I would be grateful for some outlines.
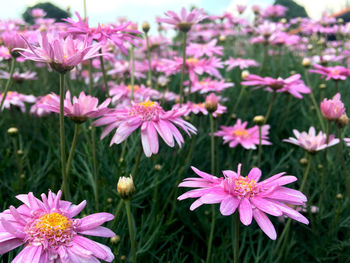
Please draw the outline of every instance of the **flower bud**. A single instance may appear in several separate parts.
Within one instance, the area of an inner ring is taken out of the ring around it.
[[[341,100],[341,98],[340,93],[338,93],[331,99],[329,99],[329,100],[325,98],[320,104],[321,112],[324,118],[329,121],[334,121],[341,117],[345,112],[345,108],[343,103]]]
[[[321,89],[325,89],[326,88],[326,84],[323,83],[319,85],[320,90]]]
[[[253,121],[256,125],[261,126],[265,123],[265,120],[264,116],[260,115],[258,115],[254,117],[253,120]]]
[[[154,168],[156,171],[160,171],[162,168],[163,167],[159,164],[156,164],[154,167]]]
[[[237,114],[233,113],[230,115],[231,119],[236,119],[237,118]]]
[[[222,42],[224,42],[226,40],[226,36],[222,35],[219,36],[219,41]]]
[[[340,193],[339,192],[336,196],[337,199],[339,200],[343,199],[343,195]]]
[[[343,114],[339,117],[339,118],[335,120],[335,124],[340,128],[343,128],[347,126],[349,122],[349,119],[346,113],[345,113]]]
[[[337,21],[338,24],[343,24],[344,23],[344,19],[342,18],[338,18]]]
[[[205,106],[206,110],[210,113],[212,113],[216,111],[218,107],[218,100],[217,96],[213,93],[212,93],[206,97],[205,102]]]
[[[311,65],[311,60],[308,58],[303,58],[302,62],[302,66],[306,68],[310,67]]]
[[[301,164],[299,165],[305,166],[309,163],[308,162],[307,158],[301,158],[299,162]]]
[[[123,176],[119,178],[117,186],[117,190],[122,199],[128,199],[132,196],[135,191],[135,189],[132,177],[125,177]]]
[[[250,74],[248,70],[243,70],[241,74],[241,78],[244,79],[246,79],[249,75]]]
[[[24,154],[22,150],[18,150],[17,153],[18,156],[22,156]]]
[[[8,129],[8,133],[10,136],[14,136],[18,134],[18,129],[16,127],[12,127]]]
[[[149,23],[145,21],[145,22],[142,23],[142,29],[144,33],[148,33],[150,29],[150,24]]]
[[[113,201],[113,199],[109,197],[108,199],[107,197],[107,203],[112,203]]]
[[[116,244],[120,242],[120,236],[118,235],[115,236],[110,238],[110,242],[113,244]]]
[[[285,18],[283,18],[279,21],[283,24],[286,24],[287,23],[287,19]]]
[[[308,44],[307,47],[307,48],[310,52],[313,48],[313,45],[312,44]]]
[[[123,261],[121,262],[126,261],[127,257],[124,255],[123,255],[120,257],[120,261]]]

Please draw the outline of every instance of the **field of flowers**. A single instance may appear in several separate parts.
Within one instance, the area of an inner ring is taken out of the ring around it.
[[[86,15],[78,14],[59,22],[46,17],[43,9],[32,9],[35,24],[27,24],[20,20],[0,21],[0,128],[0,262],[62,263],[131,262],[272,262],[350,262],[350,137],[346,108],[349,104],[350,23],[324,15],[319,22],[304,18],[284,19],[286,8],[276,5],[265,8],[252,6],[255,16],[253,22],[243,19],[246,6],[236,6],[241,15],[223,14],[209,14],[201,9],[169,11],[156,18],[158,26],[157,34],[150,34],[150,25],[146,22],[140,25],[120,19],[115,23],[90,26]]]

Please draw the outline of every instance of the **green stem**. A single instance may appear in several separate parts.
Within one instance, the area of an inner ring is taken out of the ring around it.
[[[335,84],[335,90],[337,94],[339,91],[339,80],[334,80]]]
[[[235,214],[234,224],[235,226],[235,232],[234,243],[235,241],[234,250],[234,263],[238,263],[239,253],[239,216],[237,211]]]
[[[233,112],[231,113],[236,113],[237,108],[241,100],[244,93],[244,90],[247,89],[243,86],[241,86],[241,89],[239,95],[233,108]]]
[[[91,126],[91,143],[93,163],[93,169],[94,183],[94,187],[95,205],[97,211],[99,206],[99,205],[98,180],[97,164],[96,149],[96,128],[93,126]]]
[[[140,146],[139,151],[138,153],[135,160],[135,164],[131,174],[131,176],[133,179],[134,181],[137,174],[137,172],[139,165],[143,150],[142,145],[141,143]]]
[[[309,156],[307,166],[304,173],[303,178],[302,184],[301,185],[299,189],[300,192],[303,192],[306,185],[307,179],[310,171],[312,160],[312,156],[310,153]]]
[[[134,86],[135,78],[134,80],[135,76],[134,77],[135,73],[135,67],[134,50],[134,46],[131,46],[130,51],[131,68],[131,95],[130,97],[132,102],[134,98]]]
[[[88,90],[91,96],[92,94],[93,86],[93,82],[92,67],[92,61],[90,58],[88,66],[89,79],[89,83]]]
[[[213,176],[215,173],[215,145],[214,128],[214,122],[212,114],[209,114],[210,123],[211,139],[211,172]]]
[[[349,199],[350,199],[350,179],[348,175],[347,169],[344,157],[343,140],[342,136],[342,132],[341,128],[337,128],[338,137],[340,141],[338,145],[339,145],[338,150],[338,155],[340,159],[342,167],[342,172],[344,175],[345,179],[346,193]]]
[[[86,21],[87,13],[87,9],[86,0],[83,1],[84,5],[84,21]]]
[[[264,68],[266,61],[268,53],[268,44],[264,44],[264,48],[263,57],[260,69],[259,70],[259,74],[258,72],[259,76],[262,72]]]
[[[71,164],[75,150],[76,146],[77,139],[79,132],[80,128],[80,124],[75,124],[75,129],[72,144],[70,149],[69,156],[67,161],[66,170],[67,177],[68,177]]]
[[[262,149],[262,127],[263,126],[259,125],[259,139],[258,154],[258,165],[259,169],[261,167],[261,163]]]
[[[148,33],[145,33],[146,42],[147,52],[147,54],[146,52],[149,67],[148,74],[148,80],[150,88],[152,88],[152,70],[151,59],[149,46],[149,42]]]
[[[130,206],[130,201],[128,200],[124,200],[127,215],[128,223],[129,232],[131,247],[132,255],[132,259],[133,263],[136,263],[136,252],[135,241],[133,228],[132,217]]]
[[[307,86],[309,87],[311,91],[310,93],[310,97],[317,114],[318,119],[322,129],[324,131],[326,130],[323,119],[321,113],[319,105],[318,105],[314,96],[313,91],[311,87],[309,77],[308,72],[309,71],[305,70],[305,77]]]
[[[183,35],[183,55],[182,53],[183,61],[181,74],[180,85],[180,91],[179,96],[180,94],[179,103],[181,108],[183,101],[183,85],[185,72],[186,60],[186,49],[187,33],[184,32]]]
[[[215,206],[213,203],[211,206],[211,214],[212,212],[211,223],[210,232],[208,241],[207,254],[206,259],[206,263],[209,263],[211,258],[211,254],[212,244],[214,233],[215,225],[216,215],[215,210]]]
[[[16,59],[13,57],[12,57],[10,69],[10,75],[8,80],[7,80],[5,88],[3,93],[2,94],[2,98],[0,106],[0,111],[1,111],[7,95],[8,91],[9,88],[11,83],[12,83],[13,76],[15,63]]]
[[[273,91],[270,102],[268,108],[268,109],[264,118],[265,120],[265,122],[266,124],[271,113],[273,104],[276,98],[277,94],[277,92]]]
[[[110,97],[109,90],[108,82],[107,79],[107,75],[105,69],[103,56],[101,56],[103,55],[99,56],[101,69],[103,77],[104,84],[105,86],[106,94],[106,98]],[[99,53],[102,54],[102,50],[100,48]]]
[[[70,196],[69,189],[68,180],[66,170],[66,160],[65,145],[64,124],[64,106],[65,86],[65,74],[60,74],[60,111],[59,115],[60,131],[60,141],[61,159],[62,179],[62,189],[66,200],[70,200]]]

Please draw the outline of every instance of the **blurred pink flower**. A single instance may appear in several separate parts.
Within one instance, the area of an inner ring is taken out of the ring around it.
[[[311,126],[308,133],[304,131],[300,133],[298,130],[294,129],[293,132],[296,138],[290,137],[288,139],[284,139],[283,142],[288,142],[294,144],[303,148],[307,151],[311,153],[315,153],[319,151],[332,146],[338,143],[339,143],[339,139],[335,138],[336,137],[332,134],[330,135],[328,141],[328,145],[327,142],[327,136],[321,131],[316,135],[315,127]]]
[[[4,101],[4,103],[0,112],[4,110],[5,109],[9,109],[12,107],[18,107],[23,113],[26,110],[24,102],[30,103],[34,103],[36,99],[33,95],[27,95],[19,93],[15,91],[8,91],[8,92]],[[3,93],[0,93],[0,101],[1,101],[3,97]]]
[[[329,67],[325,67],[317,64],[315,64],[312,66],[316,69],[310,69],[309,72],[312,73],[316,73],[326,77],[327,82],[329,79],[338,80],[345,80],[349,74],[349,70],[346,68],[342,66]]]
[[[110,95],[112,98],[112,103],[113,105],[122,104],[130,104],[131,102],[130,97],[131,99],[131,92],[132,86],[130,85],[126,85],[123,83],[119,85],[117,85],[113,82],[109,82],[110,91]],[[145,87],[142,83],[141,85],[134,85],[134,101],[137,102],[141,102],[145,100],[146,98],[157,99],[161,98],[161,94],[156,90],[149,88]]]
[[[223,47],[221,46],[216,46],[217,42],[217,39],[214,39],[210,41],[210,42],[202,44],[196,43],[190,43],[187,48],[186,50],[186,54],[189,56],[192,56],[196,58],[199,58],[205,55],[209,57],[211,57],[215,55],[220,56],[224,55],[223,54]]]
[[[340,98],[341,97],[340,93],[337,93],[333,98],[328,100],[328,99],[325,98],[321,103],[320,106],[323,117],[327,120],[334,121],[332,120],[337,120],[341,115],[345,113],[345,108],[343,103]]]
[[[103,237],[112,237],[116,235],[109,229],[99,225],[104,223],[113,220],[114,216],[108,213],[99,213],[88,215],[81,219],[72,218],[79,214],[86,205],[86,201],[81,202],[78,206],[66,201],[60,200],[62,191],[58,191],[57,195],[50,191],[47,196],[44,194],[40,195],[42,200],[37,199],[32,193],[17,195],[16,198],[25,204],[16,208],[12,206],[0,214],[0,254],[3,254],[24,244],[24,249],[14,258],[12,262],[87,262],[99,262],[98,259],[109,262],[113,262],[114,256],[110,249],[106,246],[89,239],[79,234]]]
[[[350,138],[344,138],[344,142],[345,141],[347,146],[350,147]]]
[[[219,178],[201,171],[194,167],[191,167],[195,173],[202,178],[186,178],[183,182],[179,184],[179,187],[193,187],[198,188],[187,192],[178,197],[178,200],[183,200],[189,198],[198,198],[190,207],[191,211],[204,204],[213,204],[220,203],[220,211],[222,215],[227,216],[232,214],[238,209],[240,220],[243,224],[247,226],[251,224],[253,218],[268,237],[275,240],[277,236],[275,229],[271,222],[265,213],[275,216],[280,216],[284,215],[302,223],[307,224],[310,222],[304,216],[289,206],[292,205],[304,205],[307,200],[306,196],[298,191],[283,186],[297,180],[296,176],[283,176],[285,172],[277,174],[263,181],[259,182],[261,175],[261,170],[255,167],[251,169],[247,177],[241,176],[241,164],[239,164],[237,172],[229,170],[221,171],[225,176]]]
[[[259,145],[259,128],[257,124],[253,127],[246,129],[248,122],[244,122],[242,123],[241,119],[237,119],[236,125],[232,126],[221,126],[219,131],[215,132],[214,135],[219,137],[223,137],[224,143],[229,143],[229,147],[234,148],[239,144],[246,149],[257,149],[256,145]],[[262,128],[262,142],[261,140],[262,145],[271,145],[271,142],[268,141],[268,137],[270,125],[263,125]]]
[[[117,129],[109,145],[118,144],[127,139],[132,132],[139,128],[141,129],[141,140],[144,152],[147,157],[158,153],[159,148],[158,133],[166,144],[171,147],[175,147],[175,140],[180,148],[184,140],[176,126],[178,126],[188,134],[192,133],[196,134],[196,128],[191,124],[182,119],[183,111],[175,110],[166,111],[156,102],[148,100],[140,103],[133,103],[132,106],[119,109],[115,109],[94,122],[94,126],[100,126],[107,125],[101,135],[101,140],[113,130]]]
[[[41,18],[45,16],[47,14],[43,9],[39,8],[35,8],[31,10],[31,15],[36,18]]]
[[[75,122],[79,123],[83,123],[89,118],[96,118],[101,116],[111,110],[107,107],[111,100],[110,98],[106,99],[103,103],[98,106],[98,99],[89,95],[84,95],[86,94],[82,91],[77,99],[76,97],[71,98],[71,94],[67,90],[66,95],[64,102],[64,116],[68,117]],[[52,93],[43,99],[43,103],[38,105],[38,107],[47,110],[57,113],[61,112],[60,111],[60,99],[58,95]]]
[[[196,81],[191,84],[191,93],[199,92],[200,94],[211,92],[217,92],[219,93],[228,88],[234,86],[234,83],[225,83],[225,80],[222,79],[222,80],[211,79],[210,77],[197,81]]]
[[[205,107],[205,102],[197,103],[189,101],[185,104],[182,104],[182,105],[181,109],[179,104],[175,104],[172,109],[179,109],[182,111],[184,111],[184,116],[187,116],[192,113],[195,114],[199,114],[208,115],[208,112],[206,108]],[[213,117],[215,118],[220,116],[226,112],[227,111],[227,107],[222,105],[219,103],[218,102],[217,110],[213,113]]]
[[[21,36],[20,37],[16,31],[6,31],[1,34],[2,39],[5,46],[12,52],[12,49],[17,48],[26,48],[27,46],[27,45],[23,38]]]
[[[237,8],[238,13],[242,14],[245,10],[247,7],[246,5],[236,5],[236,10]]]
[[[18,73],[20,72],[16,70],[13,74],[12,79],[14,82],[21,83],[25,80],[37,80],[37,73],[35,72],[27,71],[22,73]],[[0,79],[9,79],[11,74],[5,71],[0,70]]]
[[[287,7],[280,5],[276,4],[278,5],[271,5],[266,8],[262,13],[262,17],[264,18],[275,17],[281,17],[285,16],[285,14],[288,9]]]
[[[51,98],[52,94],[48,94],[46,95],[41,97],[37,97],[36,100],[36,102],[32,106],[30,110],[30,114],[35,116],[38,117],[46,116],[50,114],[51,112],[51,110],[48,110],[40,107],[38,106],[42,104],[47,100],[51,100]]]
[[[259,65],[255,60],[249,59],[235,58],[229,57],[227,61],[224,62],[224,64],[228,66],[226,70],[227,71],[228,71],[236,67],[240,67],[238,68],[243,69],[250,67],[256,67]]]

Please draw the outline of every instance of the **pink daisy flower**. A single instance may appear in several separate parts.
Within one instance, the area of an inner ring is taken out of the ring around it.
[[[326,98],[321,102],[320,107],[323,117],[327,120],[337,120],[341,115],[345,113],[345,108],[343,102],[342,102],[340,97],[341,97],[340,93],[337,93],[333,98],[328,100]]]
[[[114,216],[108,213],[98,213],[87,216],[81,219],[72,218],[80,213],[86,204],[85,200],[78,205],[74,205],[67,201],[60,200],[61,196],[61,191],[55,194],[50,191],[46,197],[45,193],[41,195],[42,200],[37,199],[32,193],[18,195],[16,198],[25,204],[16,208],[12,206],[0,214],[0,254],[3,254],[24,244],[24,248],[11,263],[28,262],[38,263],[43,262],[79,262],[94,263],[99,262],[99,259],[109,262],[113,262],[114,256],[110,249],[106,246],[91,240],[79,234],[104,237],[112,237],[116,235],[110,229],[100,226],[102,223],[113,220]]]
[[[242,85],[247,86],[256,86],[259,88],[265,86],[267,91],[272,92],[274,91],[279,93],[282,92],[289,93],[293,96],[297,98],[302,99],[302,94],[307,94],[311,93],[311,91],[300,78],[301,78],[301,74],[296,74],[291,76],[286,79],[279,78],[275,79],[270,77],[262,77],[253,74],[249,74],[241,83]]]
[[[312,66],[316,69],[310,69],[309,72],[312,73],[316,73],[326,77],[327,82],[329,79],[338,80],[345,80],[349,75],[349,70],[346,68],[342,66],[328,67],[326,67],[316,64]]]
[[[147,157],[158,153],[159,148],[158,133],[168,146],[174,147],[176,141],[180,148],[184,140],[176,126],[180,127],[183,130],[190,136],[190,132],[196,134],[196,128],[191,124],[182,119],[183,111],[175,110],[166,111],[156,102],[148,100],[140,103],[135,103],[131,106],[120,109],[116,109],[111,112],[106,114],[101,118],[93,123],[96,126],[108,125],[101,134],[101,140],[114,129],[117,129],[112,139],[110,145],[114,144],[119,144],[128,138],[132,132],[139,128],[141,129],[141,140],[144,152]]]
[[[350,147],[350,138],[344,138],[344,142],[345,141],[347,146]]]
[[[178,197],[178,200],[183,200],[189,198],[198,198],[190,207],[191,211],[204,204],[211,204],[220,203],[220,211],[222,215],[227,216],[232,214],[238,209],[240,220],[243,224],[247,226],[251,224],[253,218],[266,235],[274,241],[277,237],[275,229],[268,217],[266,213],[277,217],[284,215],[302,223],[307,224],[310,222],[304,216],[289,206],[292,205],[304,205],[307,200],[306,196],[296,190],[288,188],[284,186],[297,180],[296,176],[283,176],[285,172],[277,174],[263,181],[259,182],[262,173],[260,169],[255,167],[251,169],[247,177],[241,176],[241,164],[239,164],[237,172],[227,170],[221,172],[225,175],[219,178],[201,171],[194,167],[191,167],[195,173],[202,178],[186,178],[178,187],[193,187],[198,188],[187,192]]]
[[[123,84],[117,85],[113,82],[109,82],[110,88],[110,95],[112,98],[112,105],[116,105],[120,103],[127,102],[127,104],[130,104],[130,102],[132,86]],[[145,100],[147,98],[156,99],[161,97],[161,94],[157,91],[153,89],[145,87],[142,83],[141,85],[134,85],[134,101],[137,102],[141,102]]]
[[[235,58],[229,57],[229,59],[223,63],[228,66],[226,70],[227,71],[231,70],[236,67],[240,67],[238,68],[243,69],[250,67],[256,67],[259,65],[255,60],[249,59]]]
[[[49,110],[45,109],[41,107],[38,106],[42,104],[46,101],[51,99],[52,94],[48,94],[46,95],[41,97],[37,97],[36,100],[36,102],[32,106],[30,110],[30,114],[39,117],[46,116],[50,114],[52,112]]]
[[[103,103],[98,106],[98,99],[89,95],[84,95],[86,94],[82,91],[77,99],[75,96],[71,99],[70,91],[66,91],[66,96],[64,102],[64,116],[68,117],[72,120],[77,123],[81,123],[85,122],[89,118],[96,118],[101,116],[111,110],[107,107],[111,100],[110,98],[106,99]],[[61,112],[60,111],[60,97],[52,92],[49,96],[45,97],[42,104],[38,105],[39,108],[57,113]]]
[[[339,139],[335,138],[336,137],[332,134],[330,135],[328,141],[328,145],[327,142],[327,136],[321,131],[316,135],[315,127],[311,126],[308,133],[304,131],[300,133],[298,130],[294,129],[293,132],[296,138],[292,137],[287,138],[289,139],[284,139],[283,142],[288,142],[294,144],[303,148],[307,151],[311,153],[315,153],[319,151],[332,146],[338,143],[339,143]]]
[[[184,103],[180,109],[180,104],[175,104],[173,107],[173,109],[179,109],[184,112],[183,115],[186,116],[187,116],[192,113],[197,115],[198,114],[208,115],[208,112],[205,106],[205,102],[198,103],[194,103],[194,102],[188,101],[185,105]],[[217,109],[214,113],[213,111],[213,117],[215,118],[220,116],[226,112],[227,111],[227,107],[222,105],[219,102],[217,105]]]
[[[241,119],[237,119],[236,125],[232,126],[221,126],[219,131],[214,133],[215,136],[223,137],[224,143],[229,143],[229,147],[234,148],[239,144],[246,149],[257,149],[256,145],[259,145],[259,129],[258,124],[252,127],[247,129],[248,122],[244,122],[242,123]],[[261,144],[264,145],[271,145],[271,142],[268,141],[268,137],[270,125],[263,125],[262,128],[262,136],[261,134],[262,139]]]
[[[3,109],[9,109],[12,107],[17,107],[23,112],[25,112],[25,106],[24,102],[30,103],[34,103],[36,99],[33,95],[27,95],[19,93],[15,91],[8,91],[7,95],[6,96],[1,110],[0,108],[0,111],[3,111]],[[0,101],[2,101],[3,95],[3,93],[0,93]]]
[[[195,43],[190,43],[187,48],[186,51],[187,55],[197,58],[201,57],[205,55],[209,57],[211,57],[215,55],[220,56],[224,55],[223,54],[223,47],[221,46],[216,46],[217,42],[217,39],[213,39],[208,43],[203,44]]]
[[[20,72],[16,70],[13,74],[12,77],[12,79],[14,82],[21,83],[25,80],[37,80],[37,73],[35,72],[27,71],[22,73],[18,73]],[[0,71],[0,79],[9,79],[11,74],[5,71]]]
[[[226,83],[225,84],[225,80],[218,80],[212,79],[209,77],[204,79],[203,79],[200,81],[196,81],[192,83],[191,88],[191,93],[193,93],[198,92],[202,94],[210,92],[217,92],[219,93],[228,88],[234,86],[234,84],[230,82]]]

